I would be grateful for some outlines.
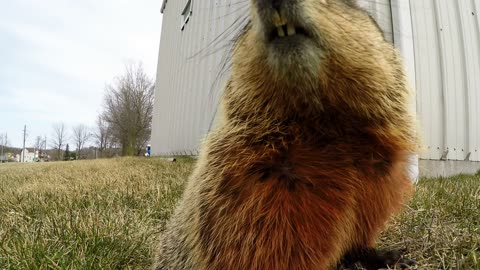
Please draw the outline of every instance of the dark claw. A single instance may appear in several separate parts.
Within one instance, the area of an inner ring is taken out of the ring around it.
[[[382,260],[383,257],[383,262],[384,266],[397,267],[401,269],[407,269],[417,264],[414,260],[413,260],[405,258],[402,258],[401,253],[398,251],[388,251],[382,254],[382,252],[378,252],[379,259]]]
[[[397,266],[401,269],[406,269],[410,268],[410,265],[403,263],[399,263],[395,266]]]
[[[409,259],[400,259],[399,263],[398,261],[396,265],[396,266],[400,267],[402,269],[407,269],[411,267],[416,265],[416,261]]]

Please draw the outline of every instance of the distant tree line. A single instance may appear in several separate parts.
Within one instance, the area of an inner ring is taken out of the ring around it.
[[[137,64],[126,64],[124,73],[117,77],[110,83],[105,86],[101,112],[98,116],[94,128],[81,124],[68,128],[65,123],[61,122],[54,124],[47,144],[47,136],[37,136],[34,141],[34,149],[39,152],[40,159],[51,160],[67,160],[105,157],[143,155],[146,145],[150,139],[154,99],[154,81],[145,72],[141,63]],[[7,145],[5,136],[0,134],[0,145]],[[14,153],[22,150],[15,149]]]
[[[71,129],[72,133],[70,137],[75,146],[75,159],[82,158],[85,146],[88,142],[92,142],[95,146],[95,157],[110,157],[119,155],[126,156],[141,155],[145,149],[146,145],[150,139],[154,99],[154,80],[147,76],[141,64],[130,64],[125,66],[125,70],[123,74],[114,79],[113,83],[106,85],[105,90],[102,107],[102,112],[98,115],[95,128],[91,129],[84,125],[79,125],[75,126]],[[70,146],[67,156],[63,149],[66,147],[69,135],[64,123],[58,123],[53,126],[53,137],[51,147],[56,150],[55,155],[55,160],[61,160],[68,156],[68,160],[72,158]]]

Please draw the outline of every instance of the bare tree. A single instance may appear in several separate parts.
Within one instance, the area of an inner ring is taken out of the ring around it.
[[[45,156],[46,155],[46,151],[47,145],[46,136],[36,136],[34,144],[34,148],[38,151],[38,157],[41,158]]]
[[[3,134],[0,134],[0,156],[1,158],[4,154],[5,149],[8,145],[8,138],[7,133]]]
[[[34,147],[35,149],[40,151],[43,147],[44,140],[43,140],[42,136],[37,136],[35,139]]]
[[[0,134],[0,145],[5,146],[5,147],[8,146],[8,140],[7,142],[8,138],[7,133],[3,134]]]
[[[41,155],[43,148],[44,138],[43,140],[42,136],[36,136],[34,144],[35,151],[38,151],[38,157],[37,157],[38,159]]]
[[[80,155],[84,147],[86,142],[90,139],[91,135],[88,129],[85,125],[81,124],[78,125],[72,128],[73,135],[73,139],[75,143],[76,146],[76,150],[77,158],[80,158]]]
[[[56,149],[57,155],[57,160],[61,160],[63,159],[62,154],[62,149],[65,144],[67,136],[67,132],[64,123],[58,123],[54,125],[53,126],[53,132],[52,139],[53,137],[52,148]]]
[[[154,85],[153,80],[146,75],[141,64],[136,65],[127,65],[125,72],[122,76],[118,77],[113,85],[107,85],[104,100],[104,111],[103,116],[109,127],[112,135],[115,140],[119,142],[122,147],[122,155],[133,155],[138,154],[149,139],[150,138],[154,96]]]
[[[102,155],[105,154],[106,150],[110,147],[112,146],[112,139],[111,130],[108,123],[105,119],[103,115],[99,115],[97,118],[95,131],[93,135],[95,139],[95,142],[98,148]]]

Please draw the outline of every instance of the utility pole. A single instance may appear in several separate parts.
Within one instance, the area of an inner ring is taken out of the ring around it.
[[[6,144],[6,142],[7,138],[5,133],[5,140],[3,141],[2,139],[1,152],[0,157],[3,157],[4,151],[4,144]]]
[[[8,133],[5,133],[5,140],[2,146],[2,155],[3,153],[3,146],[7,147],[8,145]]]
[[[26,133],[26,124],[24,127],[23,133],[24,131],[23,140],[23,146],[22,159],[23,164],[25,161],[25,149]]]

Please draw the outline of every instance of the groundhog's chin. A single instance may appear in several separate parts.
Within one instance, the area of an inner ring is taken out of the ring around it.
[[[270,67],[272,72],[279,81],[284,81],[301,87],[304,84],[310,84],[314,82],[318,82],[318,77],[325,58],[323,50],[316,45],[311,39],[300,36],[295,36],[271,41],[267,45],[267,62]]]

